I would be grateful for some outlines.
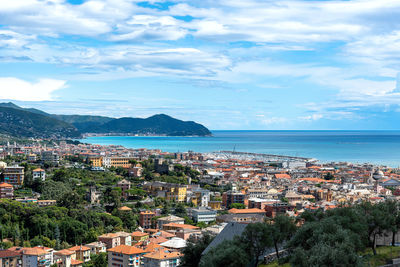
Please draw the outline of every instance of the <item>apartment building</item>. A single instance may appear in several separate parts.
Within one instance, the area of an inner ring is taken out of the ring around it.
[[[204,222],[208,223],[216,220],[217,212],[211,209],[201,208],[197,209],[192,209],[191,212],[193,221],[197,223],[200,222]]]
[[[163,229],[163,225],[171,223],[182,224],[184,224],[185,219],[177,216],[172,215],[168,215],[170,216],[162,217],[157,219],[157,223],[158,229]]]
[[[52,262],[51,261],[51,255],[50,257],[51,252],[49,252],[41,248],[34,247],[36,248],[23,248],[22,251],[22,266],[31,267],[47,267],[51,266]]]
[[[125,168],[129,168],[131,167],[131,163],[129,162],[131,158],[125,157],[104,157],[103,160],[103,166],[107,168],[113,167],[117,168],[120,167]]]
[[[143,262],[144,266],[151,267],[174,267],[179,266],[180,262],[180,257],[183,255],[179,252],[173,251],[169,251],[165,249],[161,248],[160,248],[155,251],[150,253],[145,254],[143,257]]]
[[[4,250],[0,250],[0,266],[13,267],[20,267],[22,266],[22,262],[21,255],[20,253],[14,251]]]
[[[117,234],[113,233],[108,233],[106,234],[101,235],[98,237],[98,241],[105,243],[107,248],[109,249],[120,245],[120,238]]]
[[[75,251],[72,251],[67,249],[63,249],[54,253],[55,256],[54,259],[58,267],[72,267],[70,266],[77,267],[81,267],[83,263],[83,261],[77,260]]]
[[[139,248],[131,246],[125,245],[120,245],[113,248],[111,248],[107,250],[108,254],[108,266],[111,267],[137,267],[142,266],[141,264],[142,260],[142,256],[145,252],[145,251]]]
[[[129,192],[128,192],[131,188],[131,182],[127,181],[129,180],[124,179],[122,180],[117,183],[117,187],[121,188],[122,194],[122,198],[123,196],[126,200],[128,198],[129,194]]]
[[[68,249],[69,250],[75,252],[76,257],[75,255],[76,260],[80,260],[81,261],[86,262],[90,261],[90,254],[91,250],[89,247],[80,245],[82,246],[75,246]]]
[[[229,208],[232,204],[237,203],[244,204],[245,196],[246,195],[240,192],[230,191],[226,191],[228,192],[224,192],[222,196],[222,204],[227,208]]]
[[[88,158],[90,163],[92,167],[102,167],[103,165],[103,157],[99,156],[89,156]]]
[[[38,180],[45,181],[46,175],[46,174],[45,170],[41,169],[42,168],[37,168],[32,171],[32,175],[34,180]]]
[[[52,151],[43,151],[41,154],[41,160],[44,162],[48,162],[56,164],[60,164],[59,163],[60,158],[58,154]]]
[[[12,185],[7,183],[0,183],[0,199],[4,199],[4,198],[8,199],[12,199],[14,196],[14,189]]]
[[[21,167],[17,165],[16,166],[12,166],[6,167],[5,166],[3,174],[4,176],[4,181],[9,184],[14,185],[12,186],[18,187],[22,186],[24,181],[24,167]]]
[[[97,242],[93,242],[85,245],[85,246],[90,248],[90,254],[96,254],[96,255],[107,251],[107,248],[105,243],[98,241]]]
[[[155,213],[150,211],[141,211],[139,215],[139,224],[142,228],[147,229],[152,228],[152,218],[155,217]]]

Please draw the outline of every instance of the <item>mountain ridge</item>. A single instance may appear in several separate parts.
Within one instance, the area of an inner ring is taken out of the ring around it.
[[[32,122],[29,117],[31,116],[37,124],[43,127],[43,137],[50,137],[52,129],[57,130],[55,136],[60,137],[65,133],[65,137],[76,137],[77,133],[82,134],[97,134],[116,135],[120,134],[135,135],[155,135],[178,136],[208,136],[212,134],[206,127],[193,121],[184,121],[177,119],[165,114],[156,114],[146,118],[137,118],[129,117],[115,118],[103,116],[81,115],[68,115],[50,114],[38,109],[30,108],[23,108],[11,102],[6,103],[0,103],[0,119],[3,113],[8,118],[7,123],[14,122],[11,133],[15,135],[19,132],[14,128],[20,129],[20,136],[36,137],[41,136],[40,129],[32,127]],[[7,127],[4,123],[0,125],[0,133],[7,133]],[[47,124],[42,124],[44,120]],[[19,124],[14,124],[19,121]]]

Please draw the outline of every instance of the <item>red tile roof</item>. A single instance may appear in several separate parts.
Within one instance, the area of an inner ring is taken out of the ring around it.
[[[83,264],[83,261],[77,260],[75,259],[71,259],[71,264],[72,266],[76,265],[80,265]]]
[[[81,246],[83,245],[79,246],[75,246],[70,248],[68,248],[68,250],[75,251],[85,251],[90,250],[90,248],[85,246]]]
[[[145,258],[157,259],[158,260],[168,259],[172,259],[181,257],[181,253],[177,252],[169,252],[168,250],[160,249],[151,253],[144,255]]]
[[[14,187],[12,185],[4,182],[2,183],[0,183],[0,187],[4,188],[9,187]]]
[[[20,255],[20,253],[14,251],[6,250],[0,250],[0,258],[12,257],[16,257]]]
[[[264,213],[267,211],[260,209],[256,208],[246,209],[239,209],[233,208],[227,211],[232,214],[243,214],[260,213]]]
[[[131,255],[145,253],[145,251],[139,248],[132,246],[124,245],[120,245],[113,248],[106,250],[109,252],[113,252],[125,254]]]
[[[163,228],[164,226],[171,227],[172,227],[184,229],[198,229],[200,228],[195,226],[184,224],[173,223],[169,223],[167,224],[163,224]]]

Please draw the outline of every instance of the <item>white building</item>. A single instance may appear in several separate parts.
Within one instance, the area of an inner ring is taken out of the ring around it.
[[[204,222],[208,223],[216,220],[217,212],[211,209],[199,208],[201,209],[192,209],[191,212],[192,217],[193,221],[197,223],[200,222]]]
[[[149,267],[174,267],[179,266],[180,262],[180,257],[182,256],[180,252],[171,252],[165,249],[161,248],[159,248],[159,249],[153,252],[145,254],[143,257],[143,262],[144,266]]]
[[[108,266],[110,267],[121,266],[138,267],[142,266],[141,261],[142,263],[142,256],[145,252],[145,251],[139,248],[133,246],[123,245],[119,245],[119,246],[112,248],[111,248],[107,250],[108,254]]]
[[[106,252],[107,248],[105,243],[98,241],[97,242],[93,242],[88,244],[85,244],[85,246],[90,248],[91,250],[90,254],[96,254],[96,255],[101,253]]]
[[[33,178],[34,180],[38,180],[45,181],[46,175],[46,174],[45,170],[41,169],[42,168],[37,168],[32,171]]]
[[[51,266],[52,262],[51,261],[51,257],[50,252],[48,252],[41,248],[27,248],[23,249],[22,256],[22,262],[24,267],[47,267]]]
[[[111,166],[111,158],[109,157],[103,157],[103,166],[106,168],[110,168]]]

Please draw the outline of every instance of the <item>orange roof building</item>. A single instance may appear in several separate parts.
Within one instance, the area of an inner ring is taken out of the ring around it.
[[[136,231],[131,234],[131,235],[133,239],[134,242],[142,242],[148,239],[149,238],[149,234],[144,232]]]
[[[0,183],[0,199],[6,198],[8,199],[12,199],[14,196],[14,190],[13,185],[6,183],[2,182],[4,183]]]
[[[281,174],[276,174],[274,175],[276,179],[291,179],[291,176],[289,174],[283,173],[279,173]]]
[[[76,259],[81,261],[86,262],[90,261],[90,255],[91,249],[88,247],[84,246],[80,245],[82,246],[75,246],[68,249],[68,250],[73,251],[76,253]]]
[[[111,252],[123,254],[129,255],[133,255],[145,253],[145,251],[139,248],[132,246],[124,245],[120,245],[118,246],[107,250],[107,252]]]
[[[172,230],[189,229],[199,229],[201,228],[192,225],[184,224],[173,223],[163,224],[163,230]]]
[[[120,245],[118,246],[107,250],[108,254],[108,266],[128,266],[137,267],[141,266],[141,263],[142,255],[146,253],[144,250],[137,247],[125,245]]]
[[[121,207],[117,210],[124,211],[131,211],[132,209],[126,206],[122,206],[124,207]]]
[[[180,262],[180,257],[183,255],[179,252],[170,252],[169,250],[163,249],[159,249],[151,253],[149,253],[143,256],[143,262],[144,266],[178,266]]]
[[[265,214],[265,210],[260,209],[256,208],[246,209],[239,209],[233,208],[229,210],[228,209],[228,213],[233,214],[255,214],[253,213],[260,214]]]

